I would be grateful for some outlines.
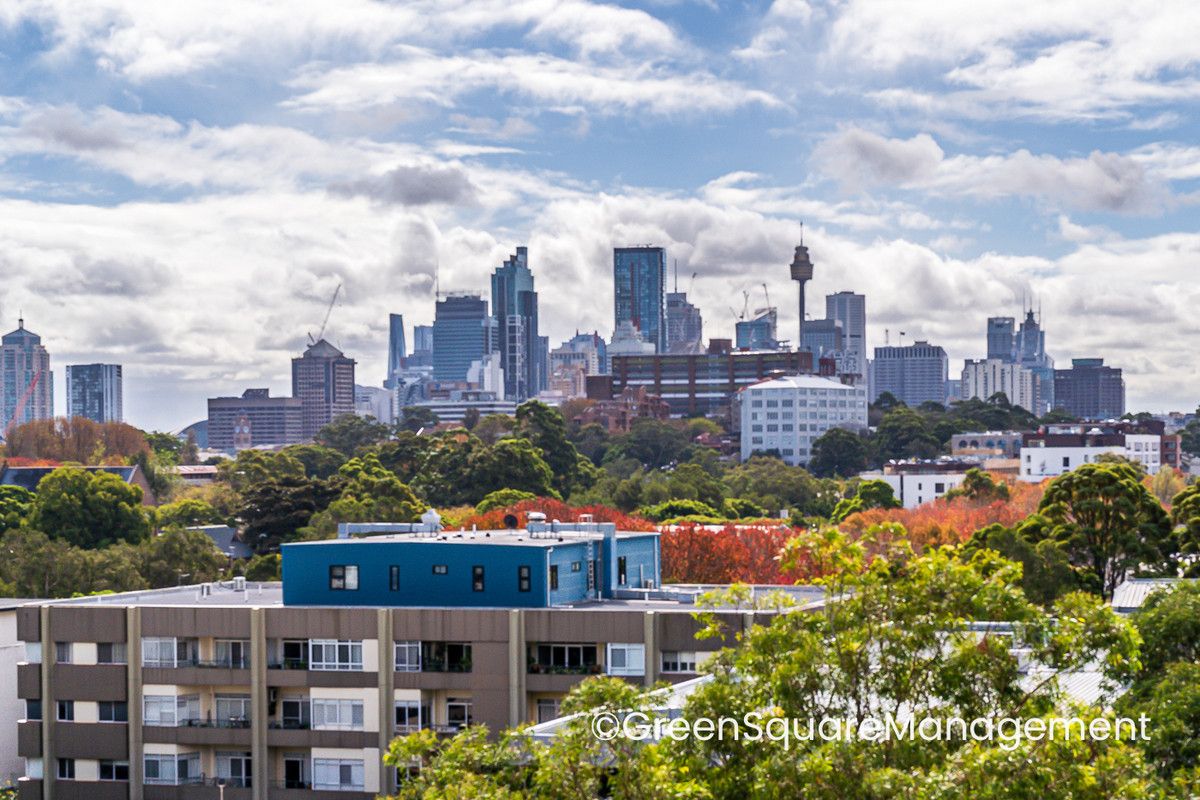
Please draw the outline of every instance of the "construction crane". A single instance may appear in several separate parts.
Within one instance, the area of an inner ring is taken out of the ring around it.
[[[308,335],[309,343],[314,344],[322,339],[333,308],[339,295],[342,285],[340,282],[336,288],[328,307],[321,326],[315,339],[310,332]]]
[[[12,431],[20,422],[25,407],[32,396],[42,376],[42,371],[40,368],[33,376],[28,386],[18,401],[14,409],[13,413],[4,430],[4,438],[7,440]]]
[[[754,310],[756,316],[774,311],[774,306],[771,305],[767,284],[765,282],[761,284],[763,289],[766,300],[766,307]]]

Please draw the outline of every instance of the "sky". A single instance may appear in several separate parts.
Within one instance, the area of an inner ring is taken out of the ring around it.
[[[13,329],[20,314],[51,352],[61,414],[66,363],[123,363],[126,419],[143,428],[175,430],[206,416],[205,398],[262,386],[290,393],[290,361],[319,328],[336,286],[343,285],[325,336],[358,361],[358,383],[383,381],[388,313],[402,313],[409,325],[432,322],[435,289],[486,291],[488,276],[517,245],[527,245],[551,346],[579,330],[612,334],[612,247],[657,243],[704,316],[705,337],[728,337],[743,306],[779,305],[781,335],[794,338],[797,310],[787,266],[802,233],[817,269],[807,294],[812,318],[824,316],[823,294],[846,289],[867,294],[868,346],[924,339],[947,348],[955,378],[965,358],[983,357],[986,317],[1040,308],[1049,352],[1060,366],[1095,355],[1124,370],[1130,410],[1192,410],[1200,400],[1200,5],[1191,0],[1045,0],[770,2],[654,0],[619,5],[583,0],[215,0],[193,3],[138,0],[10,0],[0,5],[0,329]]]

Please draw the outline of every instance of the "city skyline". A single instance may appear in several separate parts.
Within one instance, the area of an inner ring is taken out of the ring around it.
[[[984,355],[978,339],[989,315],[1016,316],[1024,298],[1036,298],[1054,335],[1054,358],[1101,357],[1125,370],[1131,409],[1194,409],[1200,370],[1191,356],[1198,293],[1191,276],[1200,247],[1194,216],[1200,193],[1200,148],[1195,147],[1199,12],[1192,4],[1007,4],[970,10],[936,4],[760,2],[729,9],[703,3],[608,4],[571,0],[506,4],[439,3],[258,6],[230,3],[203,12],[157,13],[151,3],[99,0],[83,15],[62,4],[20,4],[0,21],[0,41],[9,60],[0,78],[0,237],[6,281],[0,315],[9,331],[21,311],[59,364],[101,362],[125,365],[127,419],[150,428],[177,428],[202,417],[205,398],[261,385],[286,395],[288,362],[318,327],[335,286],[345,285],[328,334],[375,381],[386,365],[387,313],[403,313],[411,324],[431,323],[433,287],[486,289],[488,274],[519,245],[527,245],[538,279],[542,331],[556,344],[578,329],[611,333],[611,248],[654,242],[684,274],[699,273],[689,297],[705,315],[706,336],[733,336],[728,300],[766,280],[774,298],[795,296],[785,271],[802,224],[817,270],[809,297],[847,290],[870,294],[869,349],[897,330],[945,346],[952,363]],[[778,299],[780,331],[796,331],[795,304]],[[66,407],[59,373],[56,407]]]

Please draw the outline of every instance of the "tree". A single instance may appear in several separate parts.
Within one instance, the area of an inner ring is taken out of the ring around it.
[[[311,444],[300,444],[286,447],[280,452],[298,461],[302,465],[304,474],[307,478],[327,479],[336,474],[340,468],[347,460],[347,456],[340,451],[326,446]]]
[[[382,465],[394,473],[405,483],[411,483],[424,466],[426,459],[438,440],[431,437],[418,435],[409,431],[399,431],[394,438],[381,444],[374,449]]]
[[[756,456],[730,469],[722,480],[729,495],[748,499],[772,513],[786,509],[794,509],[804,516],[828,517],[838,501],[837,483],[833,481],[816,479],[804,469],[790,466],[776,457]]]
[[[355,455],[360,449],[374,445],[387,439],[389,434],[389,427],[379,422],[372,416],[361,416],[349,413],[338,416],[319,429],[314,438],[316,444],[337,450],[347,457]]]
[[[1050,537],[1048,520],[1036,515],[1015,527],[1009,527],[996,523],[976,531],[964,546],[963,553],[968,558],[981,549],[991,550],[1008,560],[1020,563],[1022,568],[1020,585],[1026,597],[1033,602],[1045,607],[1050,605],[1061,596],[1073,591],[1087,591],[1098,592],[1099,587],[1087,570],[1072,565],[1063,543]]]
[[[179,437],[167,432],[154,431],[145,433],[146,442],[160,462],[166,465],[177,465],[181,463],[180,456],[184,443]]]
[[[668,490],[672,498],[697,500],[715,509],[719,509],[722,505],[724,497],[724,490],[721,483],[696,463],[683,463],[668,474]]]
[[[506,488],[489,492],[475,507],[475,513],[483,514],[494,509],[505,509],[525,500],[534,499],[538,496],[533,493],[515,489]]]
[[[473,434],[486,444],[494,444],[502,438],[509,435],[515,430],[516,420],[512,417],[502,414],[490,414],[483,417],[474,428],[470,429]]]
[[[469,460],[466,492],[467,502],[479,502],[486,494],[499,489],[514,489],[538,496],[559,496],[551,468],[542,456],[543,452],[525,438],[506,438],[489,447],[485,445],[476,449]]]
[[[1164,574],[1173,570],[1176,554],[1171,538],[1171,525],[1166,512],[1141,481],[1141,475],[1129,465],[1118,463],[1089,463],[1054,479],[1047,488],[1038,510],[1053,524],[1053,536],[1065,544],[1073,564],[1086,567],[1095,575],[1104,597],[1108,598],[1131,570],[1146,570],[1153,574]]]
[[[435,427],[439,422],[437,415],[430,408],[423,406],[407,406],[402,409],[401,420],[398,424],[397,429],[417,433],[423,429],[429,430]]]
[[[149,520],[141,504],[142,491],[139,487],[125,483],[119,476],[101,471],[89,471],[74,467],[63,467],[54,470],[40,481],[30,517],[30,527],[52,532],[53,537],[83,548],[101,547],[120,541],[138,543],[150,534]]]
[[[218,551],[209,537],[204,532],[179,529],[166,531],[153,537],[142,545],[141,575],[153,589],[187,583],[209,582],[218,579],[228,560],[227,556]]]
[[[723,501],[723,512],[726,517],[731,519],[760,518],[766,515],[766,510],[751,501],[744,498],[729,498]]]
[[[816,439],[812,446],[812,458],[808,465],[811,472],[820,477],[851,477],[866,469],[868,465],[867,448],[862,438],[857,434],[843,428],[832,428]]]
[[[663,521],[680,517],[703,517],[719,519],[717,510],[702,501],[691,499],[674,499],[652,506],[647,506],[640,509],[639,514],[649,519],[657,521]]]
[[[1184,574],[1189,577],[1197,577],[1200,573],[1200,483],[1196,483],[1177,494],[1172,499],[1171,517],[1173,524],[1179,527],[1178,536],[1180,552],[1183,557]]]
[[[340,488],[332,481],[311,480],[299,475],[266,478],[253,484],[245,490],[239,516],[245,522],[244,539],[260,554],[277,550],[280,543],[294,539],[299,530],[308,525],[314,514],[325,509],[340,493]]]
[[[952,500],[959,497],[963,497],[974,501],[987,503],[1008,500],[1010,496],[1010,490],[1007,483],[1002,480],[997,480],[988,473],[978,468],[971,468],[966,473],[961,485],[945,493],[945,499]]]
[[[11,529],[20,527],[24,522],[32,508],[35,497],[34,493],[18,486],[0,486],[0,532]]]
[[[858,484],[855,495],[850,498],[846,498],[838,502],[829,518],[834,522],[840,522],[853,514],[875,508],[901,508],[901,503],[895,498],[893,488],[885,481],[876,479],[863,481]]]
[[[253,556],[245,566],[244,576],[250,581],[276,581],[281,580],[281,555],[276,553]]]
[[[349,460],[339,471],[342,489],[340,495],[330,503],[325,512],[336,522],[416,522],[427,507],[395,474],[383,467],[378,458],[373,453]]]
[[[6,456],[61,462],[71,462],[83,464],[123,463],[137,454],[149,452],[146,437],[138,429],[121,422],[98,423],[86,417],[59,418],[35,420],[16,426],[10,433],[6,442]]]
[[[160,528],[183,527],[212,524],[220,524],[225,521],[221,514],[210,504],[202,500],[189,498],[175,501],[159,506],[156,510],[156,518],[157,524]]]
[[[578,452],[567,437],[565,423],[560,412],[538,401],[530,400],[520,405],[516,412],[516,435],[530,441],[541,453],[552,474],[553,487],[563,496],[567,496],[576,485],[581,483]]]
[[[685,459],[690,449],[691,444],[687,434],[676,425],[668,422],[647,418],[639,418],[632,423],[629,433],[613,437],[611,446],[605,456],[605,460],[616,457],[626,457],[635,459],[648,468],[662,468]]]
[[[479,410],[475,407],[468,407],[464,413],[462,424],[465,429],[469,431],[473,431],[480,421],[481,417]]]
[[[60,538],[50,538],[43,532],[26,528],[8,530],[0,539],[0,580],[13,596],[39,598],[66,597],[79,592],[90,591],[86,558],[82,551]]]
[[[941,450],[941,443],[933,434],[921,414],[914,410],[906,407],[899,407],[885,413],[878,427],[874,439],[877,459],[881,461],[898,460],[909,458],[932,458]]]
[[[305,474],[304,466],[297,458],[286,452],[271,453],[259,450],[248,449],[239,451],[235,459],[222,461],[218,466],[218,476],[239,493],[244,493],[269,480],[283,480],[289,478],[304,478]]]
[[[1168,466],[1162,466],[1154,476],[1151,482],[1151,489],[1157,499],[1165,506],[1170,506],[1174,497],[1187,488],[1187,482],[1184,476],[1177,470]]]

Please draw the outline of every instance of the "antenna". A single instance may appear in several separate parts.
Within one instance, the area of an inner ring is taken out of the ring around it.
[[[800,244],[802,247],[804,242],[803,237],[803,230],[804,224],[802,220],[800,223]]]
[[[678,294],[678,260],[677,257],[674,261],[674,292]]]
[[[314,338],[310,332],[308,336],[310,344],[314,344],[322,339],[333,308],[339,295],[342,284],[338,283],[332,298],[330,302],[316,338]]]

